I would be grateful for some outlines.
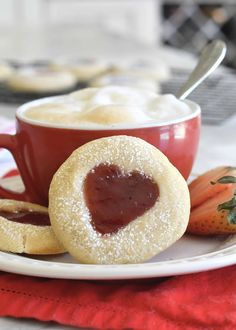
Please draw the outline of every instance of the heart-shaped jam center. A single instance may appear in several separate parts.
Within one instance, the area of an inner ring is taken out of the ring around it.
[[[157,184],[149,177],[137,171],[133,171],[126,174],[122,172],[118,166],[104,163],[91,170],[87,175],[84,182],[84,194],[86,203],[90,213],[93,227],[101,234],[115,233],[121,228],[127,225],[138,217],[142,215],[154,205],[159,195],[159,189]]]
[[[21,209],[13,212],[6,210],[1,210],[0,212],[0,216],[5,218],[11,221],[24,224],[29,224],[39,226],[49,226],[50,224],[50,220],[48,214],[29,210],[25,209]]]

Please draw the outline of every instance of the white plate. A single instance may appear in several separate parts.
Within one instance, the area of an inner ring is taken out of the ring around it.
[[[139,264],[115,265],[88,265],[80,264],[68,254],[56,256],[39,257],[33,256],[30,257],[8,253],[0,252],[0,270],[21,274],[54,278],[97,280],[110,279],[108,280],[119,279],[129,279],[168,276],[192,273],[215,269],[236,263],[236,235],[223,236],[210,238],[185,235],[176,243],[166,250],[145,263]],[[14,178],[4,182],[12,189],[16,187],[17,180]]]
[[[0,252],[0,268],[1,270],[15,273],[29,275],[56,278],[77,279],[98,280],[107,279],[111,280],[116,279],[127,279],[156,277],[176,275],[191,273],[214,269],[229,265],[236,263],[236,236],[234,235],[228,237],[214,238],[198,238],[190,235],[186,235],[168,249],[155,257],[148,262],[140,264],[114,265],[86,265],[77,263],[74,259],[67,254],[58,256],[38,257],[33,256],[29,257]]]

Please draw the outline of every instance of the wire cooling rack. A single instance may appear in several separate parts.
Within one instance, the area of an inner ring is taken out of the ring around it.
[[[235,114],[236,114],[236,74],[232,71],[221,73],[215,73],[201,84],[189,97],[189,99],[197,103],[201,106],[202,112],[202,119],[203,123],[213,125],[218,125]],[[172,78],[163,84],[162,89],[162,93],[175,93],[182,84],[186,81],[188,76],[189,76],[190,72],[181,70],[182,71],[177,71],[173,72]]]
[[[82,88],[87,87],[87,85],[86,84],[82,82],[78,82],[76,86],[75,86],[71,89],[64,89],[63,91],[56,93],[58,92],[48,93],[34,93],[20,92],[16,92],[12,90],[3,82],[1,82],[0,85],[0,103],[3,103],[20,105],[24,103],[44,97],[54,96],[69,93]],[[8,61],[11,66],[16,69],[21,69],[28,66],[36,68],[43,68],[48,67],[49,63],[46,59],[41,61],[37,60],[36,61],[30,62],[26,64],[23,64],[16,61]]]
[[[18,92],[14,92],[10,89],[3,83],[0,83],[0,103],[14,104],[18,105],[34,100],[44,97],[54,96],[69,93],[82,88],[86,87],[86,85],[84,84],[79,83],[72,89],[67,89],[60,93],[52,92],[54,93],[30,93]]]
[[[199,104],[202,110],[202,119],[203,123],[213,125],[219,125],[227,119],[236,114],[236,73],[230,70],[223,73],[215,73],[204,82],[191,94],[189,98]],[[20,104],[43,97],[51,96],[52,94],[41,94],[18,93],[11,91],[5,84],[1,83],[0,86],[0,103],[16,104]],[[162,84],[162,93],[175,93],[186,80],[190,72],[183,70],[174,70],[169,80]],[[86,84],[77,84],[73,90],[67,90],[63,91],[63,94],[75,90],[86,87]],[[54,92],[53,95],[57,95]]]

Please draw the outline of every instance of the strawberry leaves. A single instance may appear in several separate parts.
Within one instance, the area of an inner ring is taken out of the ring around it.
[[[230,200],[224,203],[218,205],[217,210],[219,211],[224,210],[228,210],[228,213],[227,218],[230,224],[236,224],[236,190],[234,193],[234,197]]]
[[[227,219],[230,224],[235,224],[236,226],[236,191],[235,189],[234,194],[232,199],[228,201],[218,205],[217,208],[218,211],[224,210],[228,210]],[[220,178],[216,181],[212,181],[211,184],[213,184],[213,185],[217,183],[224,184],[229,184],[236,183],[236,177],[234,176],[225,176]]]
[[[216,181],[211,181],[212,186],[213,185],[217,183],[224,184],[232,183],[236,183],[236,177],[234,176],[225,176],[220,178]]]

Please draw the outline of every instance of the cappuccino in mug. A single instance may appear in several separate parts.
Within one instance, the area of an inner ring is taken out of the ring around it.
[[[172,94],[159,95],[149,91],[129,87],[110,86],[101,88],[88,88],[70,94],[43,100],[39,103],[36,101],[32,103],[32,106],[21,112],[20,115],[23,119],[32,123],[45,125],[52,127],[62,127],[95,129],[110,128],[150,126],[158,124],[162,125],[169,122],[178,122],[184,119],[190,119],[196,110],[194,106],[186,101],[180,101]]]
[[[15,135],[0,134],[0,146],[11,151],[16,161],[21,176],[25,186],[25,191],[21,193],[9,191],[0,186],[0,195],[5,198],[29,201],[47,206],[49,185],[54,174],[64,161],[79,147],[89,142],[100,138],[120,135],[133,136],[144,140],[162,151],[185,178],[189,176],[197,151],[200,129],[200,108],[196,103],[189,101],[180,101],[172,95],[160,95],[140,89],[128,87],[109,86],[101,88],[89,88],[66,95],[41,99],[24,104],[16,110],[17,130]]]

